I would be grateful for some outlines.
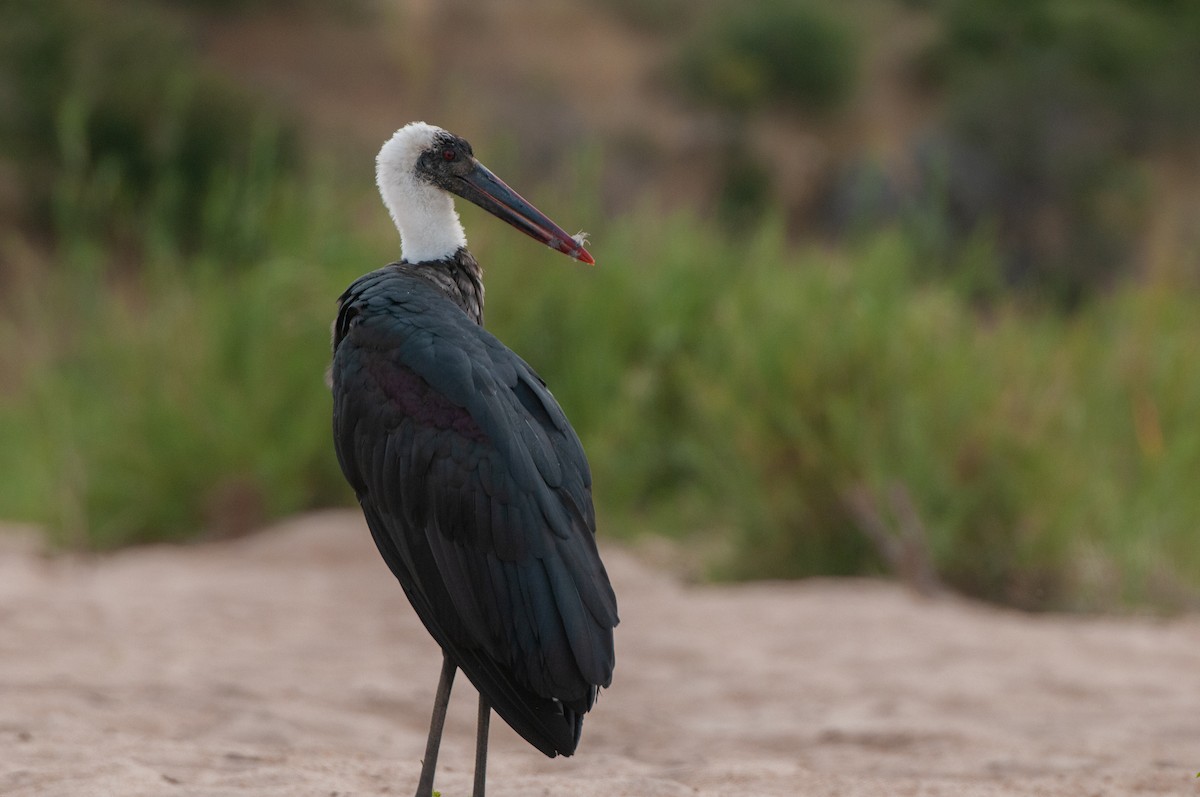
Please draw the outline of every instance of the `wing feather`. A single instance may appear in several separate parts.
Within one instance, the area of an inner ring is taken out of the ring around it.
[[[393,267],[365,276],[343,296],[336,331],[334,362],[335,438],[339,460],[365,511],[376,542],[426,626],[508,723],[547,754],[573,752],[583,714],[591,707],[597,688],[611,683],[616,602],[595,545],[590,473],[582,447],[554,398],[530,367],[420,278]]]

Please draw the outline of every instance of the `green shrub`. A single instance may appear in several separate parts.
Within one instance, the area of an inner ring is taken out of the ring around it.
[[[751,4],[723,3],[687,42],[679,55],[679,72],[686,90],[702,101],[738,110],[761,107],[770,103],[789,103],[813,111],[831,111],[846,101],[854,88],[858,56],[856,39],[841,18],[824,11],[820,6],[801,0],[771,0]]]
[[[969,236],[980,223],[994,227],[1000,247],[1005,281],[1071,309],[1129,269],[1146,226],[1147,180],[1139,165],[1145,155],[1191,141],[1200,118],[1200,92],[1196,92],[1195,75],[1200,74],[1200,7],[1193,3],[1144,3],[1133,0],[945,0],[935,5],[943,33],[928,55],[928,73],[944,95],[939,143],[944,177],[939,186],[950,202],[970,206],[970,217],[963,226]]]
[[[1127,600],[1162,606],[1194,605],[1200,585],[1200,496],[1192,488],[1200,454],[1193,414],[1200,401],[1200,295],[1189,285],[1125,285],[1068,317],[997,300],[983,318],[966,298],[924,269],[924,245],[910,234],[873,232],[839,253],[793,250],[777,221],[733,237],[691,215],[666,216],[649,207],[594,230],[599,267],[583,269],[472,209],[462,208],[474,251],[488,270],[488,325],[544,375],[586,443],[604,535],[666,534],[712,552],[711,573],[736,578],[879,572],[885,565],[851,500],[868,501],[884,516],[903,514],[891,496],[904,494],[916,526],[939,577],[967,594],[1027,607],[1108,607]],[[206,185],[198,216],[207,230],[191,244],[165,223],[145,242],[146,268],[114,275],[112,241],[100,197],[111,195],[123,213],[138,155],[116,155],[59,176],[56,192],[76,185],[90,200],[64,206],[73,213],[93,209],[93,222],[64,225],[75,245],[58,247],[54,269],[27,252],[0,297],[0,484],[0,516],[39,521],[60,544],[96,548],[241,530],[282,513],[352,500],[332,457],[324,371],[334,300],[350,280],[396,256],[397,237],[367,185],[351,189],[291,173],[269,134],[253,136],[253,117],[234,115],[227,140],[253,141],[246,170]],[[54,153],[92,152],[88,105],[69,102],[54,120]],[[149,161],[153,216],[168,186],[186,185],[189,159]],[[583,203],[577,211],[533,190],[528,196],[565,223],[601,215]],[[227,239],[240,236],[263,253],[230,270]],[[996,257],[991,237],[977,236],[970,254],[974,268],[985,270]],[[378,219],[369,234],[348,235],[365,201]]]
[[[902,492],[939,577],[967,594],[1026,607],[1095,608],[1131,601],[1162,606],[1191,605],[1200,589],[1200,499],[1190,487],[1200,463],[1200,438],[1190,421],[1200,398],[1200,374],[1190,363],[1200,344],[1200,293],[1178,286],[1125,287],[1069,318],[1000,304],[983,321],[957,291],[921,278],[919,247],[900,235],[875,235],[845,254],[791,251],[777,225],[735,240],[689,216],[665,217],[649,209],[595,230],[597,268],[583,268],[529,242],[475,210],[463,208],[473,247],[488,271],[489,326],[545,377],[585,441],[604,535],[666,534],[711,553],[712,574],[741,578],[878,572],[886,567],[849,500],[863,497],[887,517]],[[18,359],[4,367],[21,378],[0,394],[0,515],[45,523],[60,543],[99,547],[238,530],[283,513],[351,500],[331,454],[328,393],[322,381],[335,298],[351,279],[394,256],[396,239],[380,209],[377,239],[350,238],[346,194],[324,185],[282,191],[296,201],[270,217],[266,245],[273,255],[231,274],[203,255],[114,287],[96,268],[46,270],[9,296],[0,323],[0,351]],[[588,217],[533,192],[536,202],[564,221]]]
[[[26,226],[69,247],[74,241],[102,241],[129,254],[163,246],[195,252],[203,248],[237,262],[263,253],[253,233],[253,215],[262,208],[261,198],[249,195],[267,179],[294,169],[299,155],[293,130],[257,98],[199,69],[185,38],[168,17],[140,4],[100,5],[72,0],[16,0],[7,5],[0,33],[0,96],[7,98],[5,114],[0,115],[0,156],[10,160],[25,198]]]
[[[106,256],[102,249],[82,251],[56,269],[27,268],[17,291],[6,298],[0,318],[0,345],[27,353],[27,360],[9,364],[19,381],[0,397],[0,470],[10,487],[0,492],[0,517],[21,517],[44,524],[54,542],[75,547],[99,548],[244,531],[279,515],[349,499],[332,454],[329,423],[330,403],[323,376],[329,359],[329,324],[339,294],[369,257],[326,221],[317,202],[318,191],[286,184],[275,201],[283,211],[271,215],[263,243],[272,255],[232,272],[221,259],[202,254],[160,263],[115,285],[100,266],[80,259]]]

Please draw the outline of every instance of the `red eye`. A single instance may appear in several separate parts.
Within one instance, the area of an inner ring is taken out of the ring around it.
[[[454,150],[450,148],[442,150],[442,156],[445,161],[452,161],[456,159],[456,154]]]

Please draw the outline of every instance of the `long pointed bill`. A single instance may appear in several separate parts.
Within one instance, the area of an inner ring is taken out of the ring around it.
[[[594,258],[583,246],[582,236],[571,236],[541,212],[529,203],[483,165],[476,162],[475,169],[448,187],[455,193],[515,227],[520,231],[562,253],[588,264],[595,264]]]

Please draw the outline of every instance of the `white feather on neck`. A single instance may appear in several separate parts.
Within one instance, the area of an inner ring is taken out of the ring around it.
[[[383,145],[376,159],[376,181],[383,200],[400,234],[402,258],[412,263],[429,262],[447,258],[466,245],[465,233],[455,209],[452,196],[440,188],[417,178],[415,168],[418,156],[433,145],[435,137],[444,130],[422,122],[413,122],[400,129]]]

